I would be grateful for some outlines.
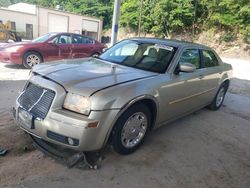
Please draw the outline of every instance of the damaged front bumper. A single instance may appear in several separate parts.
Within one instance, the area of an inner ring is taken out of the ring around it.
[[[44,105],[44,101],[39,101],[42,97],[37,96],[38,100],[30,106],[26,106],[37,92],[29,94],[30,98],[23,98],[24,101],[21,106],[19,98],[22,94],[19,97],[16,102],[16,106],[14,108],[13,114],[18,125],[21,128],[26,132],[35,137],[60,146],[78,151],[96,151],[101,149],[105,145],[119,110],[115,109],[100,111],[91,111],[89,115],[87,116],[70,111],[62,108],[63,102],[66,95],[66,92],[63,87],[52,81],[38,76],[33,76],[29,82],[29,83],[33,84],[31,92],[33,92],[35,87],[36,91],[43,90],[42,94],[47,91],[55,93],[48,107],[46,113],[42,119],[39,115],[41,113],[32,109],[39,108],[43,108],[39,105]],[[25,109],[23,105],[26,105]]]
[[[80,168],[89,169],[96,169],[100,168],[103,157],[102,155],[101,157],[101,152],[78,152],[74,150],[62,148],[57,145],[50,143],[38,138],[31,135],[30,136],[33,141],[35,147],[47,155],[57,160],[65,165],[70,168],[76,166]]]

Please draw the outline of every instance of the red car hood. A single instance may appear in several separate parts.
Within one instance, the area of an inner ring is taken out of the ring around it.
[[[5,49],[10,47],[21,46],[25,46],[32,45],[32,47],[35,43],[36,45],[36,43],[29,41],[25,42],[20,42],[6,43],[1,43],[0,46],[0,50]]]

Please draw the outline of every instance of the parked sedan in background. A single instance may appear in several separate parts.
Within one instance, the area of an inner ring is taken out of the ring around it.
[[[16,64],[23,64],[26,68],[30,68],[39,63],[44,62],[63,59],[80,58],[92,56],[101,54],[103,50],[106,46],[102,44],[95,40],[88,37],[76,34],[70,33],[49,33],[36,39],[30,42],[12,43],[5,44],[0,47],[0,62]]]
[[[19,126],[34,137],[44,142],[52,143],[79,151],[86,151],[99,150],[109,142],[113,147],[115,151],[121,154],[128,154],[134,152],[143,142],[148,132],[162,125],[207,106],[213,110],[220,109],[232,77],[232,66],[222,62],[218,55],[211,48],[201,45],[178,41],[158,39],[136,38],[135,39],[125,40],[115,45],[96,58],[91,58],[63,61],[51,64],[40,64],[34,68],[30,79],[16,102],[14,114]]]

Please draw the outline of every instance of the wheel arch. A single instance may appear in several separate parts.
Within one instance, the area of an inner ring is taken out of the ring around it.
[[[230,80],[228,79],[224,79],[226,80],[223,80],[222,84],[226,84],[228,90],[230,84]]]
[[[159,106],[158,102],[155,98],[155,97],[148,95],[141,95],[131,100],[124,105],[123,106],[115,118],[106,136],[104,144],[105,146],[107,142],[108,142],[111,136],[112,131],[114,128],[117,121],[121,116],[124,112],[133,106],[137,104],[145,104],[149,109],[152,115],[152,120],[150,128],[151,131],[153,129],[157,119],[158,115],[158,106]]]
[[[37,50],[33,49],[29,49],[25,51],[22,56],[22,62],[23,62],[25,54],[32,52],[34,52],[40,55],[40,56],[42,60],[42,63],[44,61],[44,57],[43,57],[42,53]]]

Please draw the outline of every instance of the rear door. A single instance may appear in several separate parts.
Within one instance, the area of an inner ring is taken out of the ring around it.
[[[79,35],[73,35],[72,42],[72,58],[78,58],[89,57],[95,53],[94,50],[94,40],[90,39],[90,38]]]
[[[201,49],[201,55],[203,70],[203,77],[202,79],[203,83],[203,87],[210,92],[204,93],[203,97],[202,95],[202,100],[207,103],[210,103],[215,95],[217,90],[218,84],[221,77],[222,71],[222,67],[221,67],[217,58],[212,50],[206,49]]]

